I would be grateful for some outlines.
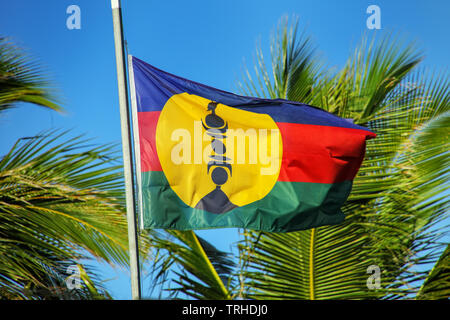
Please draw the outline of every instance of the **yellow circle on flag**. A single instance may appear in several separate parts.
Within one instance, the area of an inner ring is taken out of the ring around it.
[[[264,198],[272,189],[279,177],[282,155],[282,140],[280,132],[274,120],[268,115],[246,111],[220,104],[196,95],[181,93],[173,96],[167,101],[161,112],[156,129],[156,141],[157,153],[164,173],[171,187],[184,203],[193,208],[197,207],[214,213],[224,213],[235,207],[241,207]]]

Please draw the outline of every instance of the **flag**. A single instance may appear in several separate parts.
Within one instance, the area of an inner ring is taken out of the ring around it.
[[[236,95],[164,72],[130,55],[129,66],[135,141],[137,180],[141,228],[148,229],[158,228],[184,230],[235,227],[274,232],[286,232],[342,223],[344,215],[340,209],[350,194],[352,182],[364,158],[366,140],[376,136],[369,130],[318,108],[301,103],[279,99],[265,99]]]

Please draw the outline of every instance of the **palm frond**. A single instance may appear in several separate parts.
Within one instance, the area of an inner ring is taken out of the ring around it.
[[[35,62],[30,59],[23,51],[15,46],[6,38],[0,36],[0,112],[13,107],[19,102],[25,102],[30,103],[54,110],[59,111],[63,110],[54,97],[54,90],[48,80],[43,74],[42,68]]]
[[[228,254],[218,250],[208,242],[195,234],[193,231],[167,231],[159,236],[153,235],[152,238],[153,248],[158,252],[154,254],[154,262],[153,267],[158,270],[156,280],[164,275],[171,272],[172,281],[179,287],[168,289],[177,296],[183,294],[189,297],[199,299],[231,299],[230,286],[231,275],[234,269],[234,263],[231,259]]]
[[[109,263],[124,266],[128,265],[126,229],[126,221],[124,217],[122,175],[115,151],[111,145],[90,146],[80,136],[63,141],[67,137],[67,133],[48,132],[37,136],[19,140],[10,151],[0,161],[0,256],[0,286],[12,295],[24,296],[28,285],[44,288],[51,286],[48,280],[49,269],[59,275],[68,263],[73,264],[82,259],[90,259],[88,253]]]
[[[448,299],[450,296],[450,245],[447,245],[447,247],[428,275],[420,289],[419,293],[417,295],[417,299],[433,300],[436,299]]]
[[[261,47],[257,47],[257,63],[254,70],[257,83],[255,84],[248,69],[245,70],[245,77],[244,81],[238,84],[243,94],[254,96],[267,97],[272,99],[281,98],[309,103],[313,99],[314,93],[314,87],[321,75],[321,67],[320,60],[312,44],[311,39],[304,34],[298,35],[298,18],[294,17],[294,21],[290,24],[288,18],[284,17],[281,21],[276,32],[271,41],[271,73],[266,65]]]
[[[248,298],[267,299],[332,299],[391,298],[414,297],[429,271],[415,268],[436,261],[442,249],[441,239],[448,227],[442,223],[448,216],[448,187],[449,159],[448,78],[446,74],[432,75],[414,69],[422,59],[414,45],[401,42],[399,38],[387,36],[378,42],[374,39],[368,44],[365,39],[342,70],[334,74],[329,72],[318,78],[311,101],[317,105],[344,118],[352,118],[357,123],[365,125],[377,133],[377,138],[368,142],[365,160],[354,182],[352,193],[343,209],[347,220],[339,226],[327,226],[309,230],[285,234],[259,233],[244,231],[244,240],[240,246],[240,257],[244,264],[240,275],[243,295]],[[381,271],[381,288],[373,291],[367,287],[367,267],[377,265]],[[260,81],[260,92],[274,90],[271,82]]]
[[[359,249],[367,240],[367,235],[349,219],[345,223],[338,226],[317,228],[310,230],[283,234],[269,233],[258,234],[254,232],[246,231],[245,240],[240,247],[241,257],[245,262],[246,266],[242,273],[244,279],[244,297],[254,299],[338,299],[372,297],[376,297],[378,293],[369,291],[366,286],[367,275],[366,270],[371,264]]]
[[[314,102],[319,106],[342,117],[354,119],[355,123],[366,125],[374,116],[390,106],[394,101],[403,100],[396,90],[399,84],[422,60],[422,56],[414,44],[401,41],[398,36],[384,36],[379,41],[374,37],[370,39],[364,37],[342,70],[333,75],[329,75],[326,82],[321,83],[321,93]]]

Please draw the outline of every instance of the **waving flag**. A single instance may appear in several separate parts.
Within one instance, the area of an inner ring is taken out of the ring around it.
[[[320,109],[300,103],[279,99],[271,100],[235,95],[164,72],[134,57],[129,57],[135,138],[138,195],[141,208],[141,227],[185,230],[227,227],[236,227],[275,232],[285,232],[341,223],[345,218],[340,209],[350,193],[353,180],[363,160],[366,140],[376,135],[362,127]]]

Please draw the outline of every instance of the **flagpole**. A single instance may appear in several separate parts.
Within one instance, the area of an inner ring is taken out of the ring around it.
[[[128,100],[128,93],[126,81],[126,73],[124,49],[122,19],[120,0],[111,0],[112,13],[113,17],[114,35],[118,86],[122,144],[126,198],[126,203],[128,230],[128,238],[130,262],[131,285],[132,297],[133,301],[141,299],[140,277],[139,262],[138,243],[136,223],[136,199],[133,186],[133,180],[134,172],[132,164],[131,134],[130,125],[130,116]]]

